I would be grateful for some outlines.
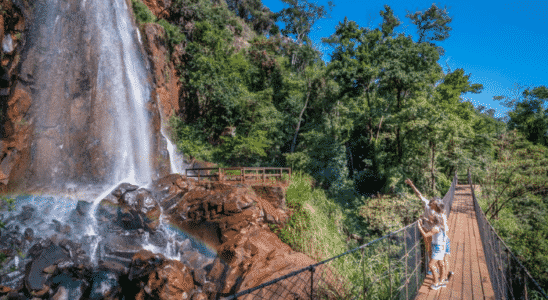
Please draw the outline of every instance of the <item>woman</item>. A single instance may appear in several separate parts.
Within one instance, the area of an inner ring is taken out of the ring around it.
[[[434,212],[433,207],[434,201],[430,201],[423,197],[419,190],[416,188],[410,179],[406,179],[405,182],[407,184],[412,188],[415,193],[425,204],[425,211],[421,218],[423,221],[422,225],[426,233],[432,229],[432,225],[429,220],[431,216],[432,216]],[[429,257],[432,256],[432,252],[431,245],[432,241],[431,236],[427,237],[423,236],[425,244],[426,251]],[[431,275],[431,271],[428,271],[427,275]],[[436,198],[432,199],[436,201]]]
[[[431,285],[431,289],[436,290],[442,287],[446,287],[445,279],[443,282],[440,282],[441,274],[444,274],[446,271],[446,267],[444,261],[445,256],[446,252],[446,237],[443,218],[440,214],[436,213],[429,218],[430,222],[434,225],[431,231],[426,232],[423,227],[422,220],[419,220],[418,227],[422,235],[426,237],[432,237],[432,252],[430,261],[428,266],[431,271],[434,279],[434,283],[435,284]],[[439,266],[440,274],[436,273],[436,266]]]

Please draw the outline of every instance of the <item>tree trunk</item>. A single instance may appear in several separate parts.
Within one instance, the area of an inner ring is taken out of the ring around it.
[[[431,141],[430,140],[431,152],[431,187],[433,193],[435,190],[435,142]]]
[[[402,156],[402,148],[400,138],[400,125],[399,122],[396,128],[396,140],[397,152],[398,162],[401,162]],[[401,109],[401,92],[403,92],[399,89],[397,89],[397,113],[399,113]]]
[[[300,113],[298,123],[296,129],[296,130],[292,143],[290,151],[290,153],[293,153],[295,149],[296,141],[300,127],[303,115],[308,103],[310,94],[310,89],[311,83],[309,80],[308,87],[305,103],[303,108]]]

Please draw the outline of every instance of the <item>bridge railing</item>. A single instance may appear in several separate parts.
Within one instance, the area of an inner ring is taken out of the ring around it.
[[[225,300],[240,299],[334,299],[414,299],[423,282],[426,275],[426,261],[417,222],[415,222],[398,230],[334,257],[292,272],[273,280],[221,299]],[[445,204],[451,206],[457,180],[455,175],[450,189],[444,198]]]
[[[471,188],[475,211],[486,260],[487,267],[496,297],[496,299],[537,299],[548,298],[545,292],[533,278],[527,270],[511,251],[510,249],[500,237],[488,221],[477,200],[471,178],[470,172],[468,172],[468,178]]]

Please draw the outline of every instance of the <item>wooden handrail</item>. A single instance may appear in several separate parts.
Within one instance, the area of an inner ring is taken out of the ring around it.
[[[262,182],[265,183],[269,181],[268,179],[273,178],[276,183],[282,181],[283,175],[288,175],[288,181],[291,177],[291,168],[263,167],[236,167],[218,168],[209,167],[207,168],[193,168],[184,170],[187,177],[197,177],[199,182],[203,178],[215,178],[219,181]],[[232,174],[226,171],[240,171],[239,174]],[[218,171],[213,174],[209,171]],[[206,172],[206,174],[202,174],[202,170]],[[193,174],[189,174],[190,171]]]

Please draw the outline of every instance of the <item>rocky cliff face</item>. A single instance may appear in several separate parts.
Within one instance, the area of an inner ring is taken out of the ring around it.
[[[149,61],[151,62],[154,85],[153,97],[157,99],[164,122],[167,122],[174,113],[179,114],[181,109],[179,101],[181,90],[181,84],[177,75],[174,64],[170,59],[170,55],[165,35],[165,31],[162,26],[152,23],[142,24],[142,29],[145,39],[145,47],[149,56]],[[182,52],[180,45],[174,50],[177,52]]]
[[[22,34],[21,43],[16,45],[15,58],[9,63],[11,68],[9,87],[4,92],[7,96],[6,114],[0,166],[2,184],[12,189],[38,190],[47,189],[64,190],[67,186],[82,185],[109,184],[131,176],[136,182],[144,182],[169,173],[169,162],[164,142],[160,137],[160,117],[156,100],[151,86],[150,67],[126,2],[116,0],[102,1],[90,0],[86,1],[53,2],[48,4],[36,3],[25,26],[19,25]]]
[[[1,57],[0,78],[0,100],[1,114],[4,118],[1,120],[0,129],[2,140],[0,140],[0,190],[4,190],[8,183],[10,174],[20,168],[19,162],[30,154],[26,149],[30,136],[30,129],[24,117],[27,113],[31,103],[29,95],[24,91],[13,89],[15,83],[18,79],[18,68],[21,58],[20,52],[24,45],[24,33],[26,21],[28,18],[28,10],[22,1],[1,0],[0,4],[2,8],[2,12],[0,12],[0,41],[1,45],[0,50]]]

